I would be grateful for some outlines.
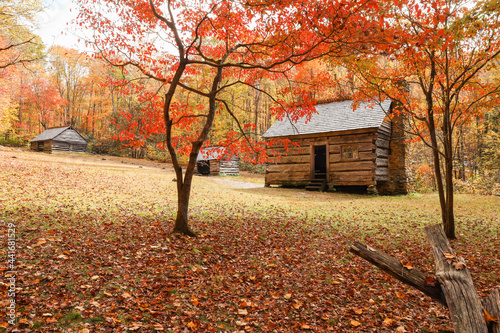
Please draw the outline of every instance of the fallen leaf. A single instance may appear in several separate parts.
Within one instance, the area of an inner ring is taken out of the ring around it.
[[[402,266],[407,269],[409,270],[413,269],[413,267],[410,263],[410,262],[403,263],[405,262],[401,261]]]
[[[436,281],[434,277],[432,276],[427,276],[426,275],[424,284],[427,286],[436,286]]]
[[[353,309],[353,312],[358,315],[361,315],[363,311],[362,309]]]
[[[248,311],[245,309],[238,309],[238,314],[241,315],[248,315]]]
[[[382,324],[385,326],[389,326],[393,325],[394,322],[395,321],[389,318],[386,318],[383,322]]]
[[[133,331],[137,330],[142,327],[142,324],[137,322],[133,322],[131,326],[127,328],[129,329],[127,330],[131,330]]]
[[[129,292],[125,292],[121,295],[122,297],[127,299],[132,297],[132,294],[128,293]]]
[[[304,323],[301,323],[301,329],[308,330],[312,329],[311,328],[310,326]]]
[[[292,296],[292,294],[290,293],[288,293],[284,295],[285,300],[286,299],[290,299]]]
[[[351,320],[350,323],[351,326],[356,327],[361,326],[361,323],[360,322],[355,320]]]
[[[451,263],[452,267],[456,269],[457,270],[463,270],[466,266],[464,262],[462,261],[456,261]]]
[[[455,255],[454,255],[450,253],[445,253],[447,252],[443,253],[444,256],[448,263],[450,264],[456,259]]]
[[[486,322],[499,322],[499,318],[495,316],[491,316],[487,311],[487,310],[483,308],[484,314],[484,315]]]
[[[153,325],[153,329],[156,331],[163,331],[164,329],[164,328],[161,324],[157,323],[156,323]]]
[[[194,328],[195,330],[197,326],[196,323],[192,322],[190,322],[187,324],[187,328],[188,327],[194,330]]]

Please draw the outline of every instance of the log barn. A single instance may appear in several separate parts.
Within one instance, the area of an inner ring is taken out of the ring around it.
[[[44,131],[30,142],[30,149],[36,151],[56,151],[79,152],[85,152],[87,147],[87,140],[83,136],[78,133],[78,131],[71,126],[65,126],[67,127],[50,128]]]
[[[379,194],[407,194],[406,157],[405,136],[401,117],[388,117],[395,105],[389,100],[377,104],[361,103],[357,109],[353,111],[353,101],[330,102],[316,105],[316,111],[308,122],[303,117],[295,123],[287,118],[277,121],[263,134],[263,138],[269,141],[273,139],[288,139],[299,144],[300,148],[291,148],[287,152],[282,145],[276,144],[268,149],[268,157],[277,152],[282,155],[281,160],[268,164],[265,177],[266,186],[274,185],[289,186],[304,186],[309,189],[325,190],[327,187],[365,189],[369,186],[374,186]]]
[[[202,148],[199,153],[197,159],[197,170],[199,174],[206,175],[222,175],[239,176],[239,160],[238,156],[230,154],[226,147],[210,147],[208,148]]]

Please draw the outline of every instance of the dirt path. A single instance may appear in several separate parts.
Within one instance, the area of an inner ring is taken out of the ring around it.
[[[248,181],[238,180],[228,177],[214,177],[213,180],[218,183],[223,185],[224,186],[235,189],[244,189],[261,188],[265,185],[261,183],[257,183]]]

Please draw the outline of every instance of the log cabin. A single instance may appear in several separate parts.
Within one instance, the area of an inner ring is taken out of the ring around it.
[[[264,185],[303,186],[309,189],[325,190],[327,188],[367,190],[369,186],[382,195],[406,194],[408,190],[406,171],[406,156],[405,135],[402,116],[388,116],[396,106],[389,100],[376,104],[362,103],[353,112],[353,101],[330,102],[316,105],[316,111],[307,122],[303,117],[295,123],[286,118],[275,122],[262,136],[269,142],[274,139],[288,139],[298,144],[301,148],[290,148],[287,152],[282,145],[277,144],[268,148],[268,156],[278,153],[282,155],[281,159],[267,166]]]
[[[225,147],[210,147],[208,148],[202,148],[199,153],[197,159],[197,170],[199,174],[204,175],[220,175],[239,176],[239,160],[238,156],[230,154]]]
[[[58,151],[81,152],[85,152],[88,144],[87,140],[75,129],[71,126],[65,126],[67,127],[49,128],[36,137],[30,142],[30,149],[36,151]]]

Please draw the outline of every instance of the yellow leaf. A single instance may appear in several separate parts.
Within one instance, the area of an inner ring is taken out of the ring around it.
[[[194,330],[197,326],[196,323],[192,322],[190,322],[187,324],[187,328],[188,327]]]
[[[301,324],[301,329],[308,330],[312,329],[311,328],[310,326],[304,323]]]
[[[405,296],[405,294],[404,293],[396,292],[396,296],[399,298],[404,298]]]
[[[351,320],[351,323],[350,321],[351,326],[356,327],[361,326],[361,323],[360,322],[355,320]]]
[[[290,293],[288,293],[284,295],[285,300],[286,299],[290,299],[292,296],[292,294]]]
[[[388,318],[387,318],[383,321],[383,325],[386,326],[390,326],[395,322],[392,319]]]

